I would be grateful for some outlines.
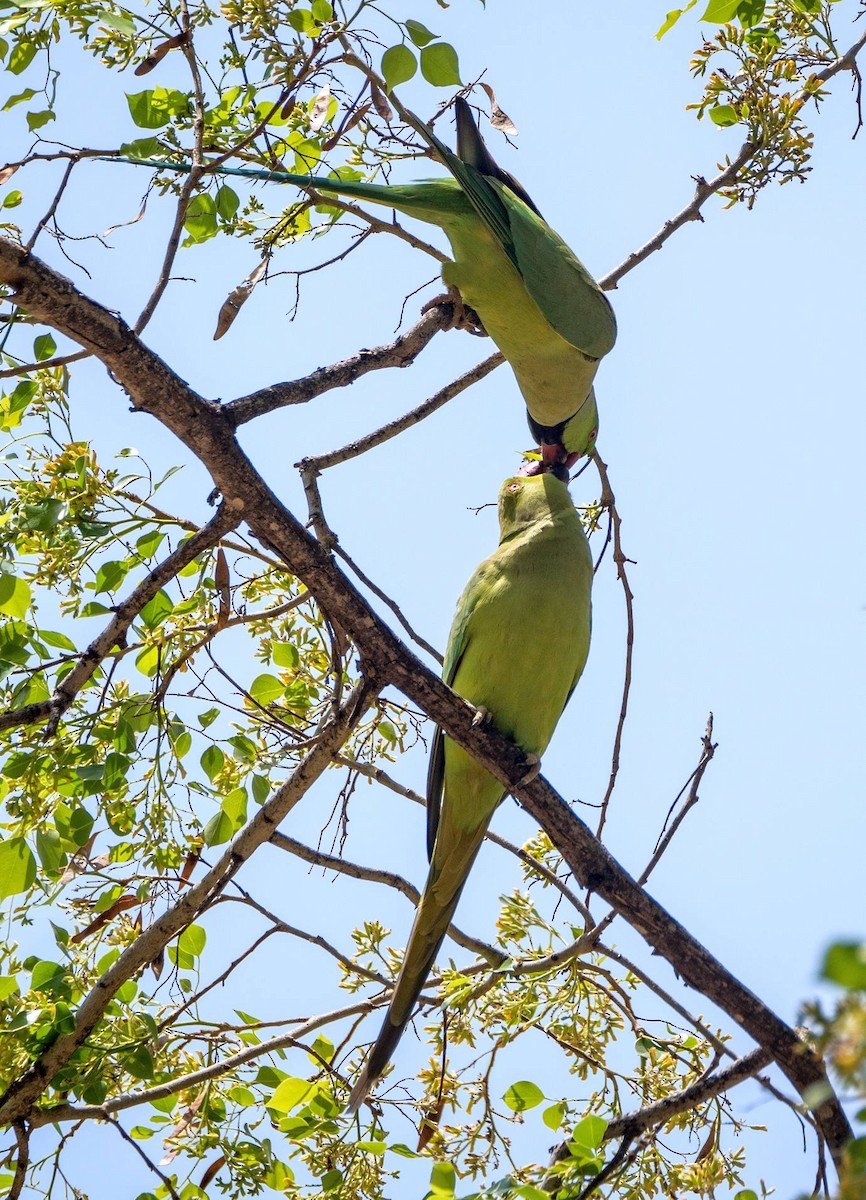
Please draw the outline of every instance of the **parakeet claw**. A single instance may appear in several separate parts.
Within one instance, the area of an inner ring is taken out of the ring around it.
[[[520,783],[522,786],[530,783],[535,780],[539,774],[541,769],[541,760],[539,756],[535,754],[526,754],[525,759],[528,769],[525,775],[521,778]]]
[[[486,332],[477,313],[464,303],[457,289],[452,287],[446,293],[438,295],[423,305],[421,311],[426,312],[435,306],[447,304],[452,307],[452,316],[450,328],[462,329],[475,336],[487,337]]]
[[[490,720],[491,714],[489,710],[482,706],[478,706],[476,710],[471,723],[473,728],[479,727]]]

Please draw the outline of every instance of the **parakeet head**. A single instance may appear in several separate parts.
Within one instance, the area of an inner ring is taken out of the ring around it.
[[[552,472],[528,476],[517,476],[506,480],[500,489],[498,507],[500,526],[500,541],[505,541],[516,533],[558,512],[574,508],[565,482]]]

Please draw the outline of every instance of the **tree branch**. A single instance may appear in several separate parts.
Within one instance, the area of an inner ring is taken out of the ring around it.
[[[663,246],[675,232],[688,222],[703,219],[700,211],[708,199],[725,187],[735,182],[740,170],[763,149],[760,143],[746,139],[733,160],[708,182],[702,177],[696,177],[697,186],[693,199],[674,217],[666,221],[656,235],[626,258],[620,265],[599,280],[600,286],[606,290],[615,289],[622,278]],[[844,70],[855,69],[857,56],[866,45],[866,31],[847,52],[810,78],[823,83]],[[793,112],[797,111],[814,95],[811,87],[802,88],[795,98]]]
[[[412,328],[389,343],[370,349],[365,349],[341,361],[318,369],[306,377],[290,382],[276,384],[228,402],[222,407],[229,414],[235,427],[261,416],[287,406],[306,403],[329,390],[348,386],[370,371],[393,367],[401,368],[411,365],[436,334],[451,327],[453,318],[453,304],[449,301],[443,301],[430,308]]]
[[[204,463],[229,506],[243,516],[255,533],[284,558],[291,571],[309,588],[331,619],[350,632],[366,666],[377,671],[377,685],[394,684],[511,791],[547,833],[583,887],[596,892],[622,915],[689,985],[700,990],[773,1056],[787,1077],[813,1108],[816,1121],[837,1163],[851,1135],[850,1125],[817,1054],[643,890],[598,841],[542,776],[525,785],[526,756],[490,725],[472,726],[476,711],[431,673],[378,618],[358,591],[266,485],[236,441],[221,407],[200,397],[136,338],[124,321],[77,291],[72,283],[12,242],[0,237],[0,280],[13,288],[22,308],[97,353],[131,397],[136,408],[154,416]],[[46,1085],[96,1023],[111,996],[101,993],[101,984],[81,1003],[74,1033],[61,1036],[9,1090],[0,1108],[0,1120],[25,1116]],[[274,816],[268,803],[218,865],[184,901],[188,907],[155,924],[154,949],[170,940],[193,916],[192,894],[203,904],[240,864],[237,847],[242,843],[246,858],[265,835],[259,818]],[[292,775],[319,774],[348,732],[340,721]],[[122,954],[104,979],[149,962],[147,954],[138,959],[137,943]],[[297,798],[295,782],[284,785]]]
[[[241,518],[225,504],[221,504],[211,521],[186,541],[149,573],[146,577],[114,611],[115,615],[79,657],[76,665],[56,687],[51,698],[0,714],[0,731],[47,719],[46,739],[54,734],[63,715],[112,649],[122,643],[132,622],[163,585],[171,580],[203,551],[218,543],[223,534],[236,527]]]
[[[75,1011],[75,1029],[59,1036],[0,1097],[0,1121],[13,1121],[31,1113],[35,1103],[55,1075],[93,1031],[118,988],[145,966],[180,932],[211,904],[254,852],[267,841],[275,828],[327,768],[375,696],[376,688],[365,678],[356,687],[341,708],[324,724],[313,746],[279,789],[263,806],[199,882],[185,892],[180,900],[159,917],[127,948],[96,983]]]

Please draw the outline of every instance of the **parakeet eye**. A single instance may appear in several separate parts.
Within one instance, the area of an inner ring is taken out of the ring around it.
[[[506,490],[511,493],[516,493],[520,491],[522,487],[521,483],[517,481],[513,481],[507,486]]]

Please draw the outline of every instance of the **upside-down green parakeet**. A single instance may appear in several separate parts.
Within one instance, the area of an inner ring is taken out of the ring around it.
[[[526,403],[530,428],[542,448],[544,465],[571,464],[594,446],[598,420],[593,384],[599,360],[613,348],[617,326],[610,303],[590,274],[562,239],[551,229],[520,184],[496,164],[486,147],[465,99],[456,99],[457,153],[452,152],[419,118],[406,114],[451,172],[452,177],[390,186],[317,176],[222,167],[219,172],[287,183],[385,206],[442,228],[451,243],[453,260],[443,264],[443,281],[458,290],[465,305],[473,309],[513,370]],[[173,164],[148,163],[171,169],[189,169]]]
[[[506,479],[499,494],[500,543],[495,552],[477,567],[459,600],[442,669],[445,682],[480,710],[486,710],[497,729],[534,757],[545,751],[564,707],[583,670],[589,649],[592,562],[584,531],[565,484],[552,473]],[[356,1111],[387,1065],[409,1019],[441,945],[491,817],[506,793],[501,783],[439,729],[433,739],[428,775],[428,828],[429,872],[383,1026],[349,1101],[349,1110]]]

